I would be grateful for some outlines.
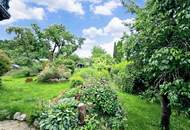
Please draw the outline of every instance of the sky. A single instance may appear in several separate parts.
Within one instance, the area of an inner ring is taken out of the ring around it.
[[[95,46],[99,46],[105,49],[108,53],[112,55],[113,51],[114,42],[120,39],[124,32],[130,34],[130,29],[122,23],[133,23],[135,16],[127,11],[121,4],[120,0],[10,0],[10,9],[8,10],[12,17],[8,20],[0,21],[0,40],[9,39],[13,37],[6,33],[6,28],[10,26],[18,26],[29,27],[32,23],[36,23],[43,29],[50,25],[55,24],[63,24],[67,29],[78,37],[82,37],[86,39],[84,43],[81,48],[77,50],[77,54],[82,57],[89,57],[91,53],[91,49]],[[136,3],[141,6],[144,4],[144,0],[136,0]]]

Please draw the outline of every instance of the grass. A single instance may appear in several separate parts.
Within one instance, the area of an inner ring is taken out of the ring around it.
[[[25,79],[27,78],[17,78],[7,77],[3,77],[2,79],[3,83],[3,87],[0,91],[0,118],[1,120],[5,118],[6,114],[7,113],[8,113],[21,112],[25,113],[30,116],[31,115],[39,109],[40,105],[43,102],[47,102],[57,96],[62,92],[70,87],[70,85],[68,82],[64,83],[48,84],[38,83],[34,81],[30,83],[25,83]]]
[[[47,102],[57,96],[64,91],[68,89],[69,89],[70,85],[68,82],[64,83],[48,84],[36,83],[38,82],[25,83],[25,78],[21,78],[3,77],[3,81],[4,87],[0,92],[0,119],[4,119],[6,115],[6,111],[7,112],[13,113],[19,111],[25,113],[30,116],[31,115],[37,110],[38,110],[40,102],[44,101]],[[119,99],[121,102],[128,115],[128,130],[159,130],[160,114],[161,109],[159,104],[151,103],[148,102],[144,100],[137,96],[131,95],[121,92],[117,89]],[[171,130],[190,130],[190,120],[189,120],[183,116],[176,116],[174,113],[171,118]]]
[[[159,104],[150,103],[144,100],[137,96],[127,94],[122,92],[118,92],[118,96],[122,104],[128,115],[128,130],[160,130],[159,121],[160,123],[160,115],[161,109]],[[189,120],[183,116],[176,116],[174,113],[171,118],[171,130],[190,130],[190,120]]]

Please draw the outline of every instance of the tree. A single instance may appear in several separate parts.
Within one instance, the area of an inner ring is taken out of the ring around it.
[[[169,124],[171,112],[171,107],[177,104],[180,106],[184,106],[184,101],[190,101],[189,97],[190,93],[188,85],[184,85],[190,81],[190,76],[187,72],[190,70],[189,63],[190,59],[189,55],[190,47],[189,43],[190,41],[190,26],[189,22],[190,20],[190,16],[188,12],[190,11],[190,1],[182,0],[148,0],[143,8],[138,7],[134,2],[126,3],[127,0],[121,0],[133,13],[136,13],[137,18],[134,27],[136,33],[131,36],[126,43],[126,55],[128,59],[134,61],[136,68],[145,74],[149,83],[149,87],[155,90],[161,95],[162,111],[161,123],[162,129],[169,130]],[[190,105],[186,105],[187,109],[189,109]],[[180,92],[184,92],[186,89],[185,94]]]
[[[127,34],[125,35],[118,41],[114,43],[114,47],[113,58],[117,61],[115,62],[119,62],[118,63],[125,59],[125,53],[124,48],[125,50],[125,44],[124,44],[126,40],[127,40],[129,36]]]
[[[46,42],[50,44],[52,48],[51,49],[50,56],[50,60],[52,60],[60,55],[68,56],[70,55],[80,47],[83,43],[84,40],[85,39],[76,37],[68,31],[66,29],[63,25],[55,25],[57,24],[49,26],[47,29],[44,30],[44,34]]]
[[[33,60],[38,60],[42,58],[46,58],[49,53],[49,48],[50,48],[48,44],[45,44],[42,39],[43,39],[40,35],[41,33],[39,27],[36,25],[32,25],[32,30],[31,28],[17,27],[11,27],[7,28],[7,32],[11,34],[14,33],[15,35],[14,39],[6,42],[7,44],[5,45],[4,43],[4,48],[9,55],[11,56],[15,63],[22,65],[27,65],[27,66],[32,64]]]
[[[92,57],[91,55],[92,61],[92,65],[98,69],[109,69],[110,67],[114,62],[113,57],[112,59],[111,55],[107,54],[107,53],[103,48],[96,46],[92,49]]]
[[[34,60],[45,59],[50,58],[48,59],[52,60],[60,55],[64,55],[65,57],[69,56],[80,47],[83,43],[84,39],[82,38],[75,37],[74,35],[67,31],[63,25],[53,25],[43,30],[41,30],[39,26],[37,24],[33,24],[32,23],[31,28],[17,27],[11,27],[7,28],[7,32],[11,34],[14,32],[15,36],[13,40],[9,40],[1,41],[0,43],[0,47],[1,47],[7,51],[5,52],[11,56],[15,63],[22,65],[25,65],[30,66]]]

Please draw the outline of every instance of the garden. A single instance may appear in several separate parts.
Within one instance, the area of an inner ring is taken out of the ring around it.
[[[114,49],[113,56],[109,54],[101,46],[94,46],[91,52],[91,56],[88,58],[79,57],[75,52],[86,42],[84,38],[76,36],[71,32],[62,24],[54,24],[42,29],[39,25],[33,24],[29,27],[23,27],[11,26],[6,29],[7,33],[13,36],[13,39],[0,40],[0,129],[3,129],[1,122],[13,120],[26,123],[29,129],[40,130],[190,130],[190,77],[189,73],[190,69],[190,26],[189,22],[190,2],[174,0],[160,1],[148,0],[143,8],[139,7],[135,3],[122,0],[123,6],[127,8],[129,12],[136,14],[135,22],[131,27],[131,35],[124,34],[114,45]]]

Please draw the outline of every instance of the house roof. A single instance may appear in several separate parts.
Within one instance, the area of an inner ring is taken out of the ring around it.
[[[5,19],[9,19],[10,18],[10,14],[8,12],[0,2],[0,21],[4,20]]]

